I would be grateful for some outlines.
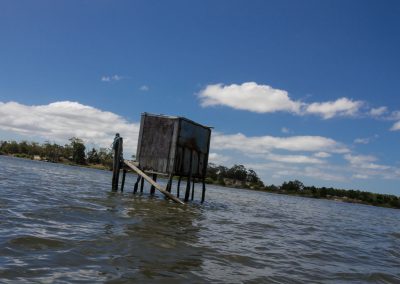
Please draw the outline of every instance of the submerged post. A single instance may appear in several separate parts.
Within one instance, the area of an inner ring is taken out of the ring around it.
[[[179,176],[177,187],[177,196],[179,199],[180,191],[180,185],[182,177],[183,176]]]
[[[125,169],[123,169],[123,173],[121,185],[121,189],[120,187],[121,192],[123,192],[125,182],[126,174],[127,170]]]
[[[192,185],[191,200],[195,199],[194,198],[194,194],[195,182],[197,180],[193,179]]]
[[[113,160],[113,170],[112,185],[112,189],[114,191],[118,191],[119,175],[122,163],[122,156],[123,156],[122,152],[123,148],[123,141],[122,137],[120,137],[119,133],[116,133],[113,144],[113,151],[114,155]]]
[[[189,198],[190,190],[190,185],[192,177],[192,169],[193,155],[193,151],[190,152],[189,170],[189,174],[187,180],[186,190],[185,195],[185,202],[187,202]]]
[[[141,178],[140,193],[143,193],[144,185],[144,178]]]
[[[201,203],[203,203],[205,199],[205,193],[206,189],[205,180],[203,177],[202,182],[202,192]]]
[[[137,179],[134,185],[134,189],[133,193],[136,193],[137,192],[139,183],[141,179],[141,176],[139,175],[138,174]]]
[[[151,185],[150,193],[152,196],[155,192],[155,186],[153,185]],[[157,174],[153,174],[152,177],[152,178],[156,183],[157,179]]]

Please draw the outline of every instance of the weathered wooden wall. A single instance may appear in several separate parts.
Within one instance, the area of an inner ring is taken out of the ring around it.
[[[192,176],[196,178],[203,178],[207,167],[211,129],[181,117],[174,117],[154,115],[146,113],[142,115],[137,154],[137,160],[141,169],[169,175],[188,176],[192,167]],[[192,165],[189,164],[192,160]]]

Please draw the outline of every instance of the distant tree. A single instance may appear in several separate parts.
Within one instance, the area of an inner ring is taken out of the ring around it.
[[[95,148],[92,148],[92,150],[88,152],[87,156],[87,160],[89,163],[96,164],[100,163],[100,159],[97,151]]]
[[[78,138],[74,137],[73,137],[69,139],[71,148],[72,148],[72,161],[78,164],[85,164],[85,145],[84,145],[82,140]]]
[[[111,169],[112,169],[113,163],[113,157],[112,152],[110,149],[104,148],[100,148],[98,153],[99,159],[101,164]]]
[[[233,179],[241,181],[246,181],[247,176],[247,172],[246,168],[242,165],[237,165],[235,164],[234,166],[230,168],[227,172],[227,177]]]
[[[251,183],[259,183],[260,181],[260,179],[257,174],[253,169],[249,169],[247,175],[247,181]]]
[[[217,180],[218,178],[218,169],[216,165],[212,163],[209,163],[207,169],[207,174],[206,172],[207,177],[212,179],[213,180]]]

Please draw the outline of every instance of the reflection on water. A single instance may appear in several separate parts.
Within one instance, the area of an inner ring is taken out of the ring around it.
[[[162,282],[185,283],[189,282],[270,283],[351,282],[360,283],[371,282],[400,283],[400,211],[374,207],[216,187],[208,187],[206,203],[202,205],[198,203],[182,206],[166,201],[161,195],[148,196],[148,187],[143,195],[131,195],[135,177],[128,174],[125,194],[110,192],[111,173],[107,172],[47,163],[0,157],[0,282],[108,282]],[[199,201],[200,189],[196,193]]]

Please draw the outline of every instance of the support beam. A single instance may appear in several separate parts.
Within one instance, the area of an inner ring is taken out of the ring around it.
[[[189,198],[190,190],[190,184],[192,177],[192,169],[193,155],[193,151],[191,151],[190,155],[189,172],[189,176],[187,178],[187,182],[185,196],[185,202],[187,202]]]
[[[139,174],[137,177],[136,183],[135,181],[133,193],[135,194],[137,192],[140,180],[141,180],[141,176]]]
[[[182,201],[170,193],[165,190],[162,186],[157,183],[151,178],[142,171],[132,163],[128,161],[125,160],[124,163],[138,174],[142,176],[143,179],[145,179],[153,186],[163,194],[174,201],[180,204],[185,204]]]
[[[117,133],[114,139],[113,146],[113,154],[114,152],[113,161],[113,167],[112,186],[112,190],[114,191],[118,191],[119,175],[122,163],[123,140],[121,136]]]
[[[205,199],[205,193],[206,189],[205,180],[203,177],[202,182],[202,192],[201,203],[203,203]]]
[[[141,178],[140,193],[143,193],[144,185],[144,178]]]
[[[182,178],[182,176],[179,176],[177,187],[177,195],[178,199],[180,195],[180,185]]]
[[[121,185],[121,189],[120,187],[121,192],[123,192],[125,182],[126,174],[127,170],[125,169],[123,169],[123,173]]]
[[[150,193],[152,196],[155,192],[155,186],[153,185],[151,185]],[[157,180],[157,174],[154,174],[153,173],[152,178],[154,181],[155,183]]]
[[[168,179],[167,188],[166,186],[166,191],[171,192],[172,183],[173,177],[173,175],[171,174]]]
[[[195,183],[195,179],[193,179],[192,185],[191,200],[195,199],[194,198],[194,193]]]

